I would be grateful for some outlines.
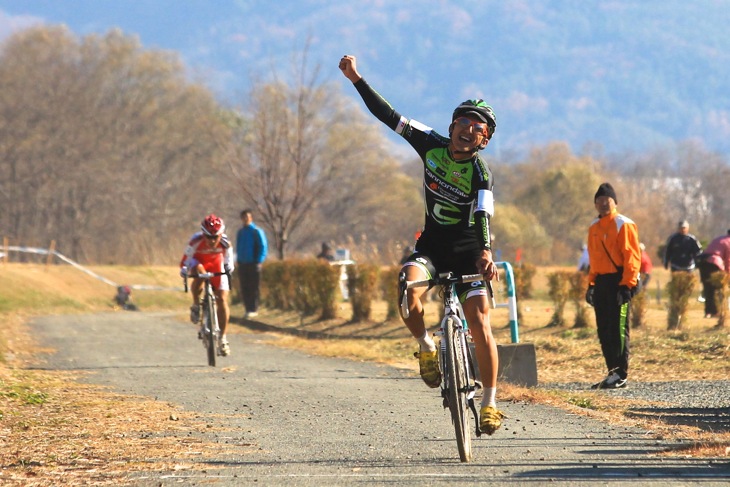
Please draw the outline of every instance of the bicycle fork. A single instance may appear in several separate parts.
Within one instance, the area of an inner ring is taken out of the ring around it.
[[[481,384],[476,380],[475,369],[472,356],[466,339],[466,332],[462,329],[459,334],[459,341],[465,361],[465,368],[467,388],[467,401],[469,408],[472,412],[475,420],[475,433],[477,437],[481,437],[481,433],[479,425],[479,415],[475,405],[474,398],[477,389],[481,388]]]
[[[481,388],[480,382],[476,381],[475,370],[472,357],[468,347],[466,336],[466,330],[459,328],[458,335],[459,346],[462,355],[465,359],[465,370],[466,382],[463,393],[466,392],[467,404],[475,419],[475,433],[477,437],[481,436],[479,424],[479,415],[475,405],[474,399],[477,389]],[[441,393],[443,400],[443,406],[445,409],[449,407],[449,403],[448,399],[449,395],[448,386],[449,381],[447,375],[449,372],[442,365],[442,380]],[[446,341],[444,337],[443,327],[434,333],[434,335],[440,337],[440,344],[439,348],[440,360],[440,364],[444,364],[446,359]]]

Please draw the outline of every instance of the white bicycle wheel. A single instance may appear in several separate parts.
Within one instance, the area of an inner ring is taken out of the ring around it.
[[[460,338],[460,324],[456,317],[449,317],[446,323],[443,340],[446,340],[445,373],[447,382],[449,407],[455,432],[459,455],[462,462],[470,462],[472,457],[471,436],[469,421],[469,407],[467,395],[466,359],[463,354]]]

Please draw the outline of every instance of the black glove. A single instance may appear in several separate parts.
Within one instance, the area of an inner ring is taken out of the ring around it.
[[[588,304],[592,306],[594,306],[594,286],[590,284],[586,292],[585,299]]]
[[[636,288],[630,288],[627,286],[623,285],[619,287],[617,295],[617,299],[619,306],[629,302],[634,297]]]

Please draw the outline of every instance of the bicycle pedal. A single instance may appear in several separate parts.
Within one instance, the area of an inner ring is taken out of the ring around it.
[[[481,381],[476,380],[474,381],[475,389],[476,390],[478,390],[483,388],[483,385]]]

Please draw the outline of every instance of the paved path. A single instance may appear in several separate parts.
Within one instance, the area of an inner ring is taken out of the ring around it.
[[[99,315],[47,317],[35,320],[31,326],[43,344],[58,350],[48,357],[42,368],[91,371],[87,381],[112,387],[116,392],[144,396],[170,402],[206,417],[216,426],[202,438],[221,445],[221,454],[215,458],[201,458],[193,471],[135,473],[128,483],[143,486],[176,485],[285,485],[289,486],[356,485],[572,485],[612,485],[661,486],[726,485],[730,482],[730,466],[728,461],[662,457],[656,454],[668,446],[640,430],[609,425],[546,406],[518,403],[499,403],[509,418],[499,433],[474,441],[474,462],[460,464],[447,410],[442,410],[440,397],[410,373],[375,364],[313,356],[264,344],[265,335],[245,332],[230,335],[232,357],[222,358],[219,368],[207,367],[204,349],[195,337],[194,327],[165,314],[119,312]]]

